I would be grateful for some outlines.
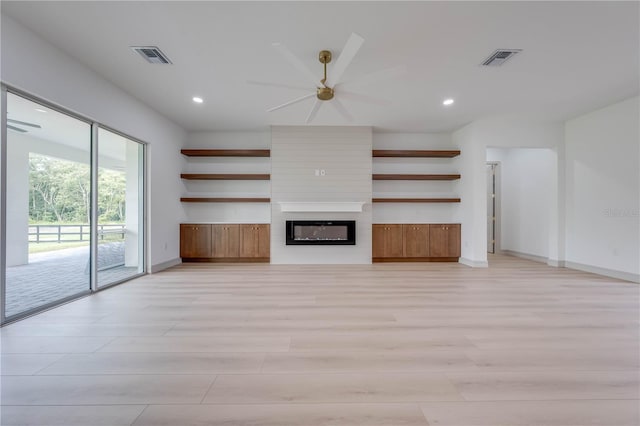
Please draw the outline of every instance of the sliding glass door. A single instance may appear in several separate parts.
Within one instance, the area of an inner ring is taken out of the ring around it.
[[[8,91],[3,93],[6,98],[6,117],[3,121],[2,160],[2,248],[1,259],[2,322],[10,321],[144,273],[144,144],[71,114]]]
[[[98,164],[98,209],[97,213],[98,226],[97,235],[98,239],[97,254],[97,285],[101,287],[127,279],[143,272],[143,172],[143,145],[106,129],[100,128],[98,132],[99,149]]]
[[[9,318],[30,312],[90,291],[90,198],[91,128],[90,124],[13,94],[7,93],[6,150],[6,227],[5,316]]]

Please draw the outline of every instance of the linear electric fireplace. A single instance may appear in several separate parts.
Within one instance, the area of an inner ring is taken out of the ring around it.
[[[286,245],[355,245],[355,221],[310,221],[292,220],[286,222]]]

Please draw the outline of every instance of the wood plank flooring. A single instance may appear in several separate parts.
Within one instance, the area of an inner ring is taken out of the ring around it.
[[[493,256],[488,269],[474,269],[452,263],[285,266],[258,264],[187,264],[110,289],[2,328],[1,425],[125,426],[260,425],[286,426],[347,425],[533,426],[640,425],[640,285],[509,257]]]

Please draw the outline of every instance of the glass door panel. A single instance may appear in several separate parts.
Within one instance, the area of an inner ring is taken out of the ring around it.
[[[7,93],[7,148],[6,269],[5,317],[16,317],[90,291],[90,201],[91,125],[87,123],[11,93]]]
[[[98,287],[116,283],[144,272],[143,203],[143,145],[113,132],[100,128],[98,132],[98,218],[97,281]]]

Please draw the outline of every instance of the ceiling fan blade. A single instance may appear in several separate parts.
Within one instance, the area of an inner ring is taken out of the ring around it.
[[[7,124],[7,129],[10,129],[18,132],[25,133],[28,131],[24,129],[23,129]]]
[[[7,118],[7,122],[12,122],[10,123],[18,124],[31,127],[37,128],[41,128],[41,126],[40,125],[22,121]]]
[[[330,102],[333,107],[340,113],[346,121],[351,122],[353,121],[353,118],[349,112],[348,112],[344,106],[337,98],[333,98]]]
[[[315,117],[323,102],[323,101],[317,99],[314,105],[308,115],[306,121],[307,124],[311,122]]]
[[[391,101],[384,99],[373,97],[366,95],[361,94],[348,91],[338,91],[338,96],[343,99],[348,99],[360,102],[382,106],[387,106],[391,105]]]
[[[291,89],[296,90],[300,90],[307,91],[310,89],[309,87],[297,86],[285,84],[266,82],[251,80],[247,80],[246,83],[248,84],[262,86],[274,87]]]
[[[395,67],[383,69],[369,74],[367,74],[352,81],[350,81],[339,84],[339,87],[348,89],[352,88],[361,87],[373,84],[396,77],[400,76],[406,73],[407,69],[405,65],[401,65]]]
[[[314,88],[318,86],[320,82],[318,77],[312,72],[310,70],[305,64],[284,45],[280,43],[273,43],[273,45],[281,54],[286,60],[302,73],[303,73],[308,80],[310,84],[313,84]]]
[[[271,112],[288,106],[302,101],[311,97],[316,96],[316,93],[314,92],[295,99],[267,110],[267,112]]]
[[[336,63],[327,79],[326,86],[332,87],[339,82],[343,74],[357,53],[364,42],[364,39],[359,35],[355,33],[352,33],[346,43],[336,62]]]

